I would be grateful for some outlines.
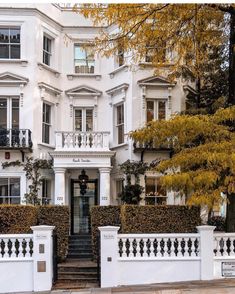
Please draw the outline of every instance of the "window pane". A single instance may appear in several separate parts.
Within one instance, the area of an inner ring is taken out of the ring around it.
[[[44,36],[43,39],[43,49],[48,52],[51,53],[51,39],[47,38],[49,37]]]
[[[43,63],[49,66],[50,66],[50,54],[44,51],[43,54]]]
[[[164,119],[166,119],[166,102],[162,101],[159,101],[158,104],[158,118],[159,120]]]
[[[83,48],[80,46],[75,46],[75,59],[86,59],[86,53],[84,49],[85,48]]]
[[[9,29],[7,28],[0,28],[0,43],[9,43]]]
[[[0,99],[0,128],[7,128],[7,99]]]
[[[0,44],[0,58],[9,58],[9,45],[6,45]]]
[[[75,112],[75,121],[74,123],[75,127],[75,131],[82,131],[82,110],[80,109],[76,109]]]
[[[9,198],[10,204],[20,204],[20,197],[11,197]]]
[[[8,196],[8,178],[0,178],[0,196]]]
[[[15,129],[19,129],[19,99],[12,99],[12,128]]]
[[[50,126],[46,124],[43,124],[43,132],[42,136],[43,140],[43,143],[45,143],[49,144],[50,142]]]
[[[20,178],[10,178],[10,195],[8,196],[20,196]]]
[[[120,144],[124,143],[124,125],[122,124],[123,125],[119,125],[118,128],[118,144]]]
[[[155,195],[156,191],[156,182],[155,184],[156,179],[154,178],[148,178],[147,176],[146,181],[146,188],[145,186],[146,195],[153,196]]]
[[[124,108],[123,104],[118,106],[117,107],[117,125],[124,123]]]
[[[18,28],[19,29],[15,28],[11,28],[10,31],[10,43],[20,43],[20,29]]]
[[[51,107],[51,106],[45,103],[43,103],[43,122],[48,123],[46,124],[50,124]]]
[[[92,131],[93,129],[93,110],[91,109],[87,109],[86,112],[86,131]]]
[[[75,55],[74,53],[75,58],[74,62],[75,66],[75,73],[94,73],[95,60],[94,59],[94,47],[92,46],[87,46],[85,47],[77,45],[75,47]]]
[[[154,101],[147,101],[147,122],[149,122],[153,120],[154,120]]]
[[[10,45],[10,58],[15,59],[20,59],[20,45]]]

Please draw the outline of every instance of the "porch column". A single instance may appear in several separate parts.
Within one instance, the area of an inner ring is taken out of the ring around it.
[[[100,191],[99,204],[105,206],[110,205],[110,174],[111,168],[99,168],[100,178]]]
[[[64,168],[54,168],[55,178],[55,185],[54,194],[55,192],[54,203],[56,205],[65,205],[65,175],[66,169]]]

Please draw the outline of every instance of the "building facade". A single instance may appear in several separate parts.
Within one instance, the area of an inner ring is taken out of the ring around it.
[[[91,21],[84,18],[70,9],[64,9],[54,4],[16,4],[12,5],[0,4],[0,163],[8,161],[24,161],[27,156],[44,159],[53,159],[53,171],[42,171],[43,181],[40,193],[42,201],[60,205],[64,204],[72,206],[71,232],[75,233],[88,230],[88,217],[90,205],[114,205],[120,202],[118,195],[122,186],[123,176],[117,166],[127,160],[141,160],[141,146],[136,146],[128,136],[129,132],[143,126],[152,119],[168,119],[172,114],[180,112],[185,109],[187,93],[193,89],[180,79],[172,83],[166,79],[168,64],[163,70],[163,76],[155,76],[150,56],[138,64],[133,65],[124,53],[108,58],[102,57],[95,52],[92,42],[99,34],[100,28],[94,27]],[[27,191],[28,185],[23,167],[11,167],[4,169],[0,165],[0,204],[25,203],[24,195]],[[174,204],[180,201],[172,192],[162,192],[158,182],[159,175],[148,171],[145,176],[141,176],[141,184],[146,188],[143,203],[163,203]],[[150,162],[159,157],[166,158],[170,155],[166,151],[146,150],[143,161]],[[81,194],[79,179],[81,175],[88,176],[85,194]]]

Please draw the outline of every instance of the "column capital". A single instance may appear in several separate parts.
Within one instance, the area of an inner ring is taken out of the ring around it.
[[[55,167],[53,169],[55,174],[56,173],[65,173],[66,172],[66,168],[59,167]]]
[[[103,168],[99,168],[99,172],[102,173],[110,173],[112,169],[112,167],[101,167]]]

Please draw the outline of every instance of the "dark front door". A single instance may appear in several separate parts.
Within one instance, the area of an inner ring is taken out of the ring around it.
[[[72,234],[85,234],[90,233],[90,208],[95,205],[97,204],[97,180],[90,180],[87,182],[87,186],[86,193],[83,195],[81,194],[79,182],[75,180],[71,180],[71,190],[72,194],[71,203],[71,230]]]

